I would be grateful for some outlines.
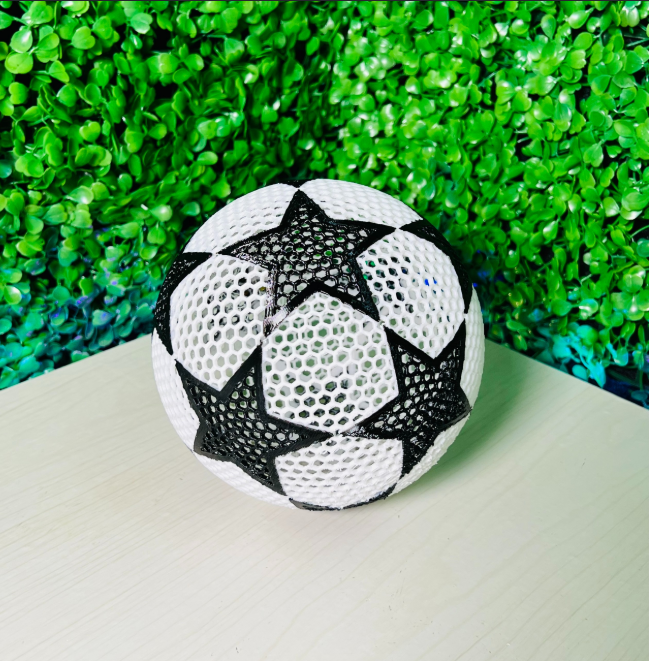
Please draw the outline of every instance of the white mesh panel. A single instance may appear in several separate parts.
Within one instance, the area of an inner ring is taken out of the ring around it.
[[[396,487],[391,495],[397,493],[412,484],[426,473],[432,466],[436,464],[459,434],[469,417],[468,416],[440,434],[436,439],[434,444],[415,467],[406,475],[399,480]]]
[[[335,432],[343,431],[373,413],[397,395],[396,377],[387,340],[381,324],[337,299],[323,293],[317,293],[309,298],[281,322],[263,345],[263,381],[267,412],[282,419]]]
[[[262,267],[235,257],[216,255],[201,264],[182,281],[171,296],[171,338],[174,354],[182,365],[194,376],[218,390],[222,388],[263,339],[263,323],[267,301],[268,272]]]
[[[278,494],[255,480],[234,464],[230,462],[220,461],[212,459],[203,455],[195,454],[196,458],[212,473],[234,488],[248,495],[272,504],[292,508],[296,507],[289,501],[288,497]]]
[[[322,208],[330,218],[341,220],[354,220],[377,223],[397,228],[407,224],[420,220],[420,216],[406,205],[391,196],[363,185],[350,182],[322,179],[306,182],[300,189]]]
[[[154,376],[161,400],[172,425],[176,432],[187,446],[192,449],[199,424],[198,417],[191,407],[179,376],[176,370],[174,358],[168,354],[155,329],[152,336],[152,357]]]
[[[402,468],[402,446],[399,440],[379,440],[339,435],[321,443],[316,443],[308,447],[276,458],[276,466],[284,492],[296,501],[325,507],[340,508],[368,501],[379,495],[397,482]]]
[[[466,316],[466,331],[465,360],[461,380],[461,385],[472,407],[477,399],[483,371],[485,343],[484,334],[484,326],[480,304],[477,294],[474,289],[468,312]]]
[[[262,231],[274,228],[278,226],[296,190],[294,187],[283,184],[276,184],[252,192],[232,202],[209,218],[197,231],[186,246],[183,252],[219,252],[233,244],[250,237]]]
[[[439,354],[453,337],[464,319],[464,305],[459,281],[449,257],[430,242],[404,231],[398,230],[375,243],[357,259],[366,279],[383,323],[404,338],[434,358]]]

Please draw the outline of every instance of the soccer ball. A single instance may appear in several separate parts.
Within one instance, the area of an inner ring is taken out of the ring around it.
[[[388,195],[354,183],[321,179],[272,185],[239,198],[206,221],[170,267],[156,306],[152,346],[154,373],[162,402],[177,433],[202,464],[229,484],[250,495],[278,505],[315,510],[343,509],[380,500],[409,486],[435,464],[465,424],[477,396],[483,368],[484,333],[479,300],[461,264],[442,235],[410,208]]]

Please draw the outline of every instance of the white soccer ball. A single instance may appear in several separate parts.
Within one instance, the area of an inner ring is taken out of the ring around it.
[[[477,398],[483,367],[484,332],[479,301],[467,275],[442,234],[410,208],[386,194],[354,183],[320,179],[268,186],[239,198],[206,220],[171,266],[158,299],[152,343],[154,373],[162,402],[177,433],[202,464],[233,487],[270,503],[306,509],[340,509],[370,503],[403,490],[433,466],[460,432]]]

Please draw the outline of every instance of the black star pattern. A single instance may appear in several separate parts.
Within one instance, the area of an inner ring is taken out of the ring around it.
[[[453,425],[469,414],[471,409],[467,398],[460,385],[464,358],[466,329],[463,322],[451,341],[434,360],[390,329],[385,328],[395,368],[399,395],[348,433],[357,436],[386,439],[399,439],[403,445],[403,459],[402,476],[410,472],[424,456],[439,434]]]
[[[198,416],[200,423],[194,443],[194,451],[205,456],[234,463],[257,481],[280,494],[284,494],[275,465],[275,459],[278,455],[291,452],[319,441],[326,441],[332,434],[289,423],[271,416],[266,412],[261,366],[262,350],[259,346],[241,366],[220,392],[193,377],[178,361],[176,367],[192,407]]]
[[[179,254],[169,269],[161,288],[154,312],[154,324],[160,339],[169,354],[173,353],[170,334],[170,303],[172,294],[181,281],[199,265],[212,256],[208,252],[190,252]]]
[[[288,180],[280,182],[281,183],[295,187],[297,189],[302,188],[300,187],[312,180],[310,179],[304,179],[300,180]]]
[[[373,243],[394,231],[393,228],[372,223],[330,219],[303,191],[297,190],[277,228],[265,231],[232,246],[221,252],[259,264],[270,271],[269,298],[264,329],[268,335],[280,319],[275,316],[279,311],[290,312],[315,292],[326,292],[364,312],[375,320],[379,319],[378,312],[356,258]]]
[[[424,219],[402,226],[401,230],[407,231],[434,244],[439,249],[448,256],[456,272],[459,281],[464,303],[464,310],[465,314],[468,312],[473,290],[472,282],[463,263],[457,253],[440,231]]]

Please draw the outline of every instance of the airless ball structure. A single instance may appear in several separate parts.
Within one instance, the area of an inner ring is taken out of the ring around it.
[[[380,500],[409,486],[435,464],[464,426],[477,396],[483,368],[484,334],[479,300],[462,266],[441,233],[409,207],[388,195],[354,183],[319,179],[268,186],[239,198],[206,221],[170,267],[157,304],[152,344],[154,373],[162,401],[177,434],[208,469],[235,488],[273,504],[315,510],[341,509]]]

